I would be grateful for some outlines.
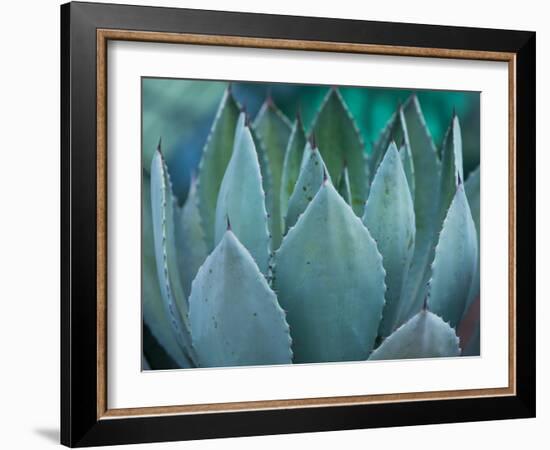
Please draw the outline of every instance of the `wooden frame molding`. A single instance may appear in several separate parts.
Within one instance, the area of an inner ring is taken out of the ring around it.
[[[302,40],[260,38],[195,34],[104,29],[97,29],[97,208],[97,419],[102,420],[136,416],[141,416],[210,413],[320,407],[384,403],[508,396],[516,396],[516,187],[516,53],[506,52],[381,45]],[[355,396],[224,403],[117,409],[109,409],[107,402],[107,291],[107,180],[107,43],[111,40],[245,47],[297,50],[358,53],[403,56],[499,61],[508,62],[509,80],[509,284],[509,387],[501,388]]]

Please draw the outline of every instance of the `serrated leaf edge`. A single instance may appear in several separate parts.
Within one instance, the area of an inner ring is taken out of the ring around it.
[[[292,348],[292,337],[290,331],[290,327],[286,319],[286,311],[279,305],[277,294],[264,275],[260,270],[258,265],[249,251],[240,241],[236,235],[231,230],[227,230],[226,233],[231,232],[236,240],[245,251],[250,258],[256,271],[255,275],[259,275],[260,282],[265,285],[266,288],[274,294],[273,301],[272,303],[276,310],[280,313],[284,323],[284,331],[287,336],[289,347],[289,357],[290,361],[293,361],[294,356]],[[212,251],[201,265],[197,271],[197,275],[202,270],[209,258],[213,252]],[[197,278],[196,275],[191,284],[191,292],[193,291],[193,287],[195,284]],[[200,364],[200,355],[197,355],[197,360]],[[223,237],[222,239],[218,245],[223,241]]]
[[[181,339],[183,342],[183,334],[187,331],[189,338],[189,343],[182,343],[182,349],[184,354],[194,364],[196,364],[196,354],[192,343],[192,339],[190,330],[188,313],[183,313],[178,306],[176,299],[173,296],[173,288],[170,281],[166,281],[171,279],[168,266],[167,241],[167,220],[166,212],[168,201],[166,193],[170,193],[170,200],[172,204],[173,211],[176,212],[177,205],[172,194],[172,185],[169,173],[163,154],[157,149],[161,162],[163,172],[161,178],[162,186],[161,225],[162,234],[161,238],[162,246],[162,268],[164,275],[166,293],[168,297],[168,308],[169,312],[173,317],[169,319],[173,326],[177,326],[178,320],[174,317],[177,313],[181,319],[181,324],[185,328],[177,333],[182,335]],[[162,284],[162,279],[158,281]],[[187,298],[182,300],[187,302]],[[179,267],[177,271],[179,274]]]
[[[201,174],[203,170],[205,156],[211,152],[210,144],[217,126],[227,102],[231,99],[235,102],[236,106],[240,108],[239,104],[232,93],[231,84],[224,91],[222,99],[219,104],[209,132],[205,142],[202,148],[202,152],[198,167],[197,168],[197,183],[196,188],[198,192],[200,191],[199,187],[202,179]],[[196,196],[195,204],[199,211],[199,222],[203,231],[204,231],[204,223],[201,205],[200,195]],[[208,250],[211,246],[210,243],[206,242]],[[206,240],[206,232],[205,235],[205,242]]]
[[[423,308],[398,327],[375,349],[373,349],[367,360],[369,360],[376,350],[385,342],[391,339],[400,330],[406,326],[410,322],[419,314],[425,313],[429,313],[435,316],[451,329],[454,333],[458,350],[458,357],[462,354],[462,350],[460,346],[460,339],[456,332],[456,328],[452,327],[450,323],[446,321],[439,315],[429,310],[429,308]],[[441,357],[437,357],[435,358],[411,358],[412,360],[417,359],[437,359]],[[372,361],[385,361],[383,360],[370,360]]]
[[[366,150],[365,142],[361,134],[353,116],[339,90],[335,87],[331,87],[327,92],[321,104],[317,110],[311,126],[310,137],[318,121],[319,117],[329,100],[331,95],[336,95],[337,98],[342,106],[345,113],[349,119],[360,144],[361,150],[361,156],[363,160],[364,171],[366,187],[366,197],[368,197],[370,181],[370,176],[369,163]]]
[[[437,243],[434,249],[434,257],[432,262],[430,265],[430,269],[431,275],[428,282],[427,297],[426,303],[429,311],[429,300],[431,292],[431,287],[434,276],[435,270],[437,268],[436,259],[437,261],[436,255],[437,256],[441,241],[440,237],[443,230],[447,224],[449,215],[448,210],[446,215],[441,228],[437,234]],[[468,211],[470,212],[470,217],[472,221],[470,208],[467,197],[464,191],[464,195],[466,199],[466,203],[468,207]],[[464,315],[464,310],[457,322],[457,329],[460,324],[460,321]],[[457,186],[457,192],[459,188],[464,190],[464,184],[462,183]],[[477,232],[476,234],[476,246],[477,244]],[[455,329],[454,327],[451,328]],[[456,197],[456,191],[455,194]],[[449,208],[450,211],[450,205]],[[475,230],[475,224],[474,227]]]
[[[385,280],[387,275],[383,263],[383,258],[378,249],[377,243],[371,235],[369,231],[363,223],[361,218],[355,215],[352,208],[342,199],[343,203],[350,209],[351,214],[354,218],[366,231],[370,240],[373,242],[376,253],[375,255],[379,260],[383,276],[382,280],[383,288],[383,301],[378,319],[378,324],[382,320],[383,312],[386,302],[385,296],[387,291],[387,286]],[[274,253],[273,264],[272,266],[274,277],[276,277],[276,263],[274,262],[277,258],[277,254],[282,250],[285,243],[285,239],[290,235],[295,232],[294,230],[302,223],[306,212],[314,203],[318,195],[330,184],[333,189],[335,189],[330,180],[330,178],[327,178],[315,195],[304,211],[293,226],[289,228],[281,243],[280,247]],[[336,192],[339,198],[341,198],[337,191]]]

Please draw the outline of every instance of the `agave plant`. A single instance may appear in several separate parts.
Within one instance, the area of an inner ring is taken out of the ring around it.
[[[157,352],[167,355],[174,366],[182,368],[460,356],[468,342],[460,344],[456,331],[479,293],[479,168],[464,183],[460,121],[454,112],[441,148],[435,148],[415,95],[398,107],[369,152],[338,89],[331,87],[307,133],[299,116],[291,123],[269,97],[253,121],[242,111],[228,87],[222,99],[202,156],[200,167],[182,207],[176,202],[160,143],[154,154],[149,173],[143,171],[142,290],[144,324],[158,345]]]

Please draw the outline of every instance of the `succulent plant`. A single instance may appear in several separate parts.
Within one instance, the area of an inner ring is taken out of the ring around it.
[[[463,346],[476,347],[476,342],[460,342],[456,331],[479,295],[479,169],[474,170],[464,183],[460,118],[454,112],[439,152],[434,144],[415,95],[397,108],[369,152],[343,99],[336,88],[330,88],[308,132],[298,116],[292,124],[268,97],[253,122],[241,109],[229,88],[225,91],[204,149],[197,177],[193,180],[184,204],[180,207],[173,193],[167,166],[159,143],[149,170],[143,170],[142,241],[142,293],[144,326],[170,367],[185,368],[461,356]],[[147,355],[150,367],[165,366]]]

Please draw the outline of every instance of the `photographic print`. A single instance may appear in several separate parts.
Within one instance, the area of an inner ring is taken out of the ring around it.
[[[177,79],[141,77],[142,156],[142,369],[149,370],[480,356],[480,165],[480,93],[476,92]]]
[[[70,446],[113,445],[535,417],[536,413],[535,294],[535,209],[536,37],[535,32],[417,24],[76,2],[61,6],[61,415],[61,443]]]

